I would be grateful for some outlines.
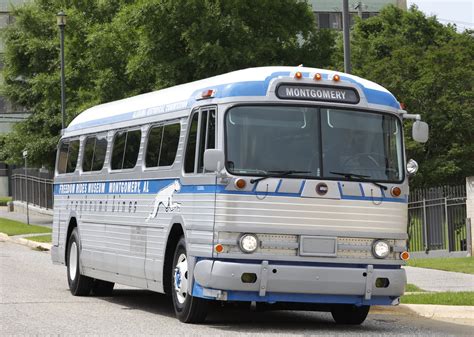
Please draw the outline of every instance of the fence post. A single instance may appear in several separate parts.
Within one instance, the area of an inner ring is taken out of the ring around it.
[[[466,218],[471,221],[466,223],[471,225],[466,229],[468,230],[467,235],[468,248],[468,252],[472,256],[474,256],[474,234],[472,228],[472,222],[474,218],[474,176],[466,177]],[[470,241],[470,246],[468,245]]]
[[[466,244],[467,252],[469,256],[474,256],[473,251],[474,253],[473,242],[473,238],[472,229],[471,218],[467,218],[466,221]]]
[[[426,220],[427,219],[426,212],[426,201],[424,197],[423,199],[423,229],[424,241],[424,245],[425,251],[428,251],[429,249],[428,240],[428,236]]]

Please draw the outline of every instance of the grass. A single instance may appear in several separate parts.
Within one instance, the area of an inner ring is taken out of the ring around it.
[[[6,234],[10,236],[15,235],[25,234],[44,233],[50,233],[51,229],[47,227],[34,225],[28,225],[24,223],[4,218],[0,218],[0,232]]]
[[[29,237],[26,239],[31,240],[36,242],[45,243],[51,243],[52,239],[52,236],[49,234],[45,235],[41,235],[37,236]]]
[[[7,206],[7,203],[13,200],[12,199],[11,197],[0,197],[0,206]]]
[[[474,274],[474,257],[463,257],[461,258],[441,258],[419,259],[413,259],[408,261],[408,266],[414,267],[418,267],[448,271],[459,272],[469,274]]]
[[[444,305],[467,306],[474,306],[474,292],[441,292],[437,293],[427,293],[419,294],[405,295],[401,297],[401,303],[408,304],[429,304]]]
[[[407,284],[405,288],[405,292],[424,292],[426,291],[422,289],[413,284]]]

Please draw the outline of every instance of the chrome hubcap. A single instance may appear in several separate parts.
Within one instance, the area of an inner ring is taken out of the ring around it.
[[[71,245],[69,255],[69,262],[68,260],[69,266],[69,275],[71,280],[75,280],[77,268],[77,247],[76,242],[73,242]]]
[[[182,305],[185,301],[187,296],[188,288],[188,269],[187,258],[185,254],[181,254],[178,259],[175,267],[174,274],[174,287],[177,297],[178,302]]]

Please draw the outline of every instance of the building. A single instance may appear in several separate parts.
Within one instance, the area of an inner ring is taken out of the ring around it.
[[[312,7],[316,18],[317,24],[319,28],[327,28],[339,30],[343,29],[342,12],[343,0],[309,0],[308,2]],[[359,16],[363,19],[378,15],[382,8],[391,4],[403,9],[407,10],[407,4],[406,0],[367,0],[363,1],[349,0],[349,9],[351,16],[351,21],[353,22],[352,17]]]
[[[16,106],[12,104],[0,95],[0,134],[4,134],[10,132],[13,126],[13,124],[28,117],[29,115],[24,108]],[[12,7],[20,6],[29,1],[30,0],[0,0],[0,29],[3,29],[13,22],[14,18],[11,14]],[[0,162],[0,196],[6,196],[10,195],[9,178],[10,168],[4,163]],[[4,42],[0,34],[0,71],[3,70]],[[0,72],[0,87],[3,83],[3,74]]]

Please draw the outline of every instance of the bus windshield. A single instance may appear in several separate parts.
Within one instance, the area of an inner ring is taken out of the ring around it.
[[[358,179],[391,182],[399,182],[403,180],[402,130],[399,119],[393,115],[357,110],[295,106],[262,106],[235,106],[227,112],[225,120],[226,134],[226,166],[230,173],[238,175],[263,175],[275,172],[285,172],[287,177],[298,177],[340,179]]]

